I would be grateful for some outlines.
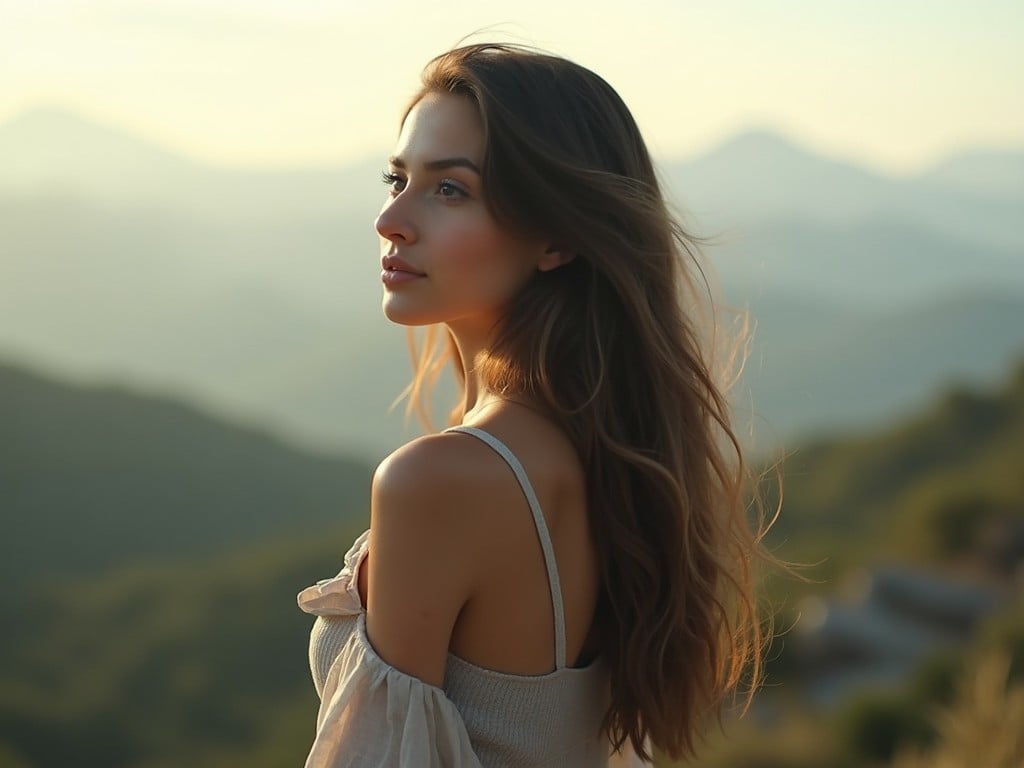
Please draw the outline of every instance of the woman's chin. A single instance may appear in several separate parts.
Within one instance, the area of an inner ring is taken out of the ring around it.
[[[400,303],[392,300],[389,296],[385,295],[382,304],[383,313],[388,320],[399,325],[412,326],[420,326],[429,325],[437,322],[437,319],[422,311],[418,311],[412,308],[400,306]]]

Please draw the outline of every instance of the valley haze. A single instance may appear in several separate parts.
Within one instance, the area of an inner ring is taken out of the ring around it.
[[[0,127],[0,359],[77,381],[128,383],[142,391],[172,394],[239,421],[263,425],[301,446],[379,459],[418,430],[403,427],[401,409],[386,411],[410,377],[403,329],[389,324],[380,312],[379,251],[372,221],[385,195],[378,179],[383,157],[337,168],[261,171],[212,167],[56,106],[30,110]],[[817,434],[876,426],[916,410],[951,381],[997,381],[1024,350],[1024,151],[964,151],[913,177],[894,178],[805,151],[776,132],[761,128],[736,135],[698,158],[660,161],[660,173],[687,229],[716,239],[703,253],[730,306],[749,307],[758,325],[743,379],[734,399],[741,424],[749,421],[755,450]]]

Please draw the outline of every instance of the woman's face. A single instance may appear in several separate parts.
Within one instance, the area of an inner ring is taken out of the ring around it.
[[[457,333],[460,328],[489,329],[500,316],[503,306],[529,278],[545,249],[542,243],[518,237],[499,226],[487,209],[480,172],[484,151],[483,129],[475,107],[468,98],[447,93],[428,93],[413,107],[405,120],[385,179],[389,186],[388,196],[374,225],[381,238],[384,292],[383,311],[390,320],[409,326],[445,322]],[[413,269],[419,276],[399,270]]]

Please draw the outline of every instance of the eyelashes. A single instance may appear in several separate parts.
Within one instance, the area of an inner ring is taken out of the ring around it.
[[[384,171],[381,176],[383,183],[393,188],[396,183],[402,181],[401,177],[400,177],[395,174],[388,171]],[[398,189],[393,191],[399,191]]]
[[[469,196],[467,191],[463,189],[451,179],[444,178],[438,181],[437,189],[443,198],[452,199],[464,198]],[[389,187],[392,192],[401,192],[405,184],[405,179],[394,173],[388,170],[382,172],[381,177],[382,182]],[[397,187],[398,183],[403,186]]]

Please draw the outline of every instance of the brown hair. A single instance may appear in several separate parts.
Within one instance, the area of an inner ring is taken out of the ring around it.
[[[452,362],[458,384],[465,384],[463,364],[476,365],[493,391],[535,399],[571,438],[585,468],[590,522],[601,567],[602,588],[597,617],[604,655],[611,667],[611,703],[603,725],[616,749],[629,740],[639,755],[649,757],[644,740],[674,759],[695,752],[695,739],[709,714],[720,718],[722,702],[747,680],[750,696],[759,682],[768,631],[757,610],[753,561],[764,554],[760,542],[761,518],[753,528],[748,518],[749,476],[724,395],[726,384],[713,372],[712,353],[717,344],[700,333],[702,320],[714,328],[713,307],[692,275],[701,239],[687,233],[669,211],[640,131],[619,95],[598,75],[567,60],[518,45],[486,43],[458,47],[428,62],[419,96],[436,91],[460,94],[474,102],[482,119],[485,141],[482,176],[488,207],[497,221],[515,231],[547,237],[577,257],[556,269],[535,273],[510,303],[483,360],[461,362],[450,331],[431,325],[420,351],[410,330],[414,378],[403,394],[429,429],[429,395],[444,366]],[[462,420],[465,400],[450,413],[451,424]]]

